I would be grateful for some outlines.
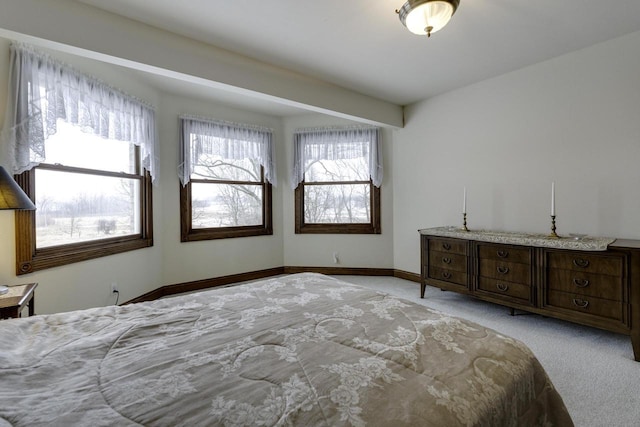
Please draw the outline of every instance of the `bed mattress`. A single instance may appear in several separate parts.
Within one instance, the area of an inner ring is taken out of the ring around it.
[[[305,273],[149,302],[0,321],[0,425],[27,426],[203,426],[216,425],[239,426],[310,425],[327,426],[572,426],[571,420],[563,402],[536,358],[523,343],[481,326],[393,296],[317,274]]]

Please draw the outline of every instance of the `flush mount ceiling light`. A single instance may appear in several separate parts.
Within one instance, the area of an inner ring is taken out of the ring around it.
[[[428,36],[444,27],[449,21],[459,5],[459,0],[408,0],[400,10],[396,10],[402,23],[413,33],[419,35],[426,35]]]

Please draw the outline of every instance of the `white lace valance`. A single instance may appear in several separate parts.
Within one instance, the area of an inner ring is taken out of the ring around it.
[[[80,127],[85,132],[108,138],[132,143],[140,147],[143,164],[155,181],[158,174],[158,167],[155,113],[152,107],[137,99],[94,78],[85,75],[43,53],[23,44],[12,43],[11,52],[8,100],[3,134],[9,153],[8,162],[13,173],[20,173],[46,161],[45,140],[56,132],[58,119]]]
[[[375,187],[380,187],[383,177],[382,153],[380,129],[375,127],[350,127],[348,128],[325,128],[303,129],[297,130],[294,134],[294,161],[291,179],[291,185],[294,190],[304,179],[304,175],[310,165],[318,160],[340,160],[364,157],[368,159],[369,174]]]
[[[190,116],[180,116],[181,127],[180,138],[180,156],[178,170],[180,180],[183,186],[188,183],[202,153],[217,155],[223,158],[236,160],[247,159],[257,160],[264,169],[265,179],[273,185],[277,185],[273,136],[273,131],[269,128],[201,118]]]

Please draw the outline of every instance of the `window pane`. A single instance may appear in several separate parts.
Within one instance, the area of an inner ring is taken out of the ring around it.
[[[304,220],[306,224],[321,223],[370,223],[370,190],[371,186],[368,184],[330,185],[304,185]]]
[[[36,168],[36,247],[40,248],[58,245],[88,241],[140,233],[139,207],[140,193],[140,184],[138,180],[45,170]]]
[[[192,228],[207,228],[263,225],[263,190],[262,185],[249,185],[206,183],[191,183],[192,205]]]
[[[363,157],[359,157],[351,159],[329,160],[321,160],[313,163],[305,172],[305,182],[360,181],[369,181],[370,178],[368,172],[369,168],[367,159]]]
[[[136,173],[134,151],[134,145],[128,142],[106,139],[99,136],[83,132],[76,126],[71,125],[59,119],[57,125],[58,129],[57,133],[47,138],[45,142],[46,158],[45,162],[51,164],[60,164],[66,166],[78,167],[116,172]]]
[[[236,160],[232,159],[223,159],[218,156],[203,155],[199,157],[198,163],[194,167],[194,172],[191,174],[191,178],[198,179],[227,180],[240,181],[261,182],[261,166],[258,162],[247,159]]]

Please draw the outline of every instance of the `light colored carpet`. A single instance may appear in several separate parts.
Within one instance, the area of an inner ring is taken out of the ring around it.
[[[452,315],[467,319],[524,342],[538,358],[562,397],[577,427],[640,427],[640,362],[634,362],[630,337],[532,314],[521,314],[510,316],[508,308],[480,301],[470,297],[427,287],[424,300],[419,297],[419,284],[394,277],[348,276],[334,276],[341,280],[383,291]]]

